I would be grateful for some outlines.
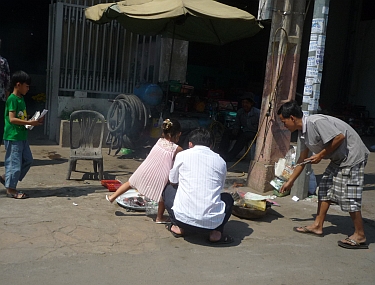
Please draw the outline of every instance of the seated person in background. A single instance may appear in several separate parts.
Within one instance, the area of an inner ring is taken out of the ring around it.
[[[226,175],[226,163],[221,157],[210,149],[213,142],[212,134],[206,129],[200,128],[192,131],[189,135],[189,149],[181,152],[176,155],[175,162],[173,167],[170,172],[169,179],[171,184],[166,186],[163,192],[163,198],[165,205],[170,217],[171,223],[167,228],[176,237],[181,237],[187,232],[205,232],[209,233],[209,241],[213,243],[229,243],[233,242],[233,237],[223,234],[224,226],[231,215],[233,203],[233,197],[228,193],[221,193],[224,186]],[[178,184],[178,187],[172,184]]]
[[[255,107],[254,94],[250,92],[246,92],[241,98],[241,103],[242,107],[237,112],[236,118],[234,124],[233,129],[227,129],[223,134],[218,153],[223,157],[225,161],[233,161],[236,157],[247,144],[253,140],[258,130],[259,119],[260,115],[260,110]],[[231,140],[236,140],[234,145],[230,151],[229,148]]]

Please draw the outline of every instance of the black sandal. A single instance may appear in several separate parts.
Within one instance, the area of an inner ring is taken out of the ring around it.
[[[171,232],[174,237],[177,238],[183,237],[183,235],[181,234],[176,233],[171,230],[171,229],[173,225],[172,223],[171,223],[167,225],[166,228],[169,232]]]
[[[232,238],[230,235],[223,235],[223,233],[219,241],[213,241],[209,240],[210,243],[213,244],[229,244],[233,242],[234,242],[233,236]]]
[[[7,197],[17,199],[26,199],[29,197],[26,194],[20,191],[17,192],[13,194],[9,193],[6,193]]]

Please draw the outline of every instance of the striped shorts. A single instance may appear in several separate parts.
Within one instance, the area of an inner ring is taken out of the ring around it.
[[[364,182],[364,169],[367,162],[367,156],[366,159],[360,163],[352,167],[348,167],[340,168],[331,163],[328,166],[323,175],[319,185],[318,197],[319,201],[332,201],[339,204],[342,211],[349,212],[361,211],[362,193]]]

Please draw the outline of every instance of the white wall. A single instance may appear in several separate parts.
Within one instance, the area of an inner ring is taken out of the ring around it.
[[[97,111],[104,115],[105,118],[106,116],[109,108],[112,103],[107,100],[108,99],[86,98],[80,98],[70,97],[58,96],[58,117],[61,117],[62,113],[66,113],[64,112],[70,113],[76,110],[84,110],[84,109]]]
[[[70,97],[58,96],[58,112],[56,120],[58,121],[58,125],[59,127],[56,131],[56,142],[61,144],[60,131],[61,133],[61,119],[68,119],[66,118],[61,118],[62,113],[65,113],[67,115],[76,110],[92,110],[97,111],[102,114],[103,114],[106,119],[107,113],[109,108],[112,103],[106,99],[86,98],[80,98]]]

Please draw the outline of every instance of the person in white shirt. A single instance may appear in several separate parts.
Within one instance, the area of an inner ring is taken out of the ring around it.
[[[226,176],[226,163],[219,155],[211,150],[213,139],[212,134],[204,128],[200,128],[192,131],[189,135],[189,149],[181,152],[176,155],[174,165],[170,172],[169,179],[171,184],[167,185],[163,192],[163,197],[165,205],[170,217],[171,223],[167,228],[175,237],[180,237],[189,232],[209,232],[209,241],[213,243],[230,243],[234,241],[231,236],[223,234],[224,227],[231,215],[233,203],[233,197],[228,193],[221,193],[223,189]]]

